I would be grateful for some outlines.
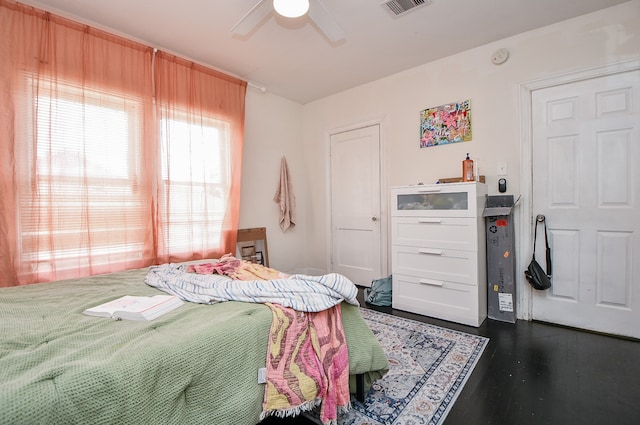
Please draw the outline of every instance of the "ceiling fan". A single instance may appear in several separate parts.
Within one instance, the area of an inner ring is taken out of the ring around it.
[[[321,0],[259,0],[257,4],[245,14],[235,26],[230,31],[241,36],[246,36],[264,19],[274,10],[283,16],[293,18],[302,16],[306,14],[326,36],[330,41],[334,43],[344,39],[346,35],[344,31],[328,11]],[[285,9],[288,5],[292,6],[295,11],[290,14],[287,13]]]

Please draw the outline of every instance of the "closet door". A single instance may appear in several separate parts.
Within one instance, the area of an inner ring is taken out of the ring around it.
[[[532,305],[533,319],[604,332],[640,338],[640,173],[637,165],[640,161],[640,71],[632,71],[538,90],[532,94],[533,152],[533,213],[546,215],[553,258],[552,288],[545,291],[534,291]],[[544,264],[544,241],[538,240],[538,260]]]
[[[330,172],[331,180],[330,191],[331,213],[331,271],[343,274],[358,285],[370,286],[372,280],[386,276],[386,251],[381,239],[383,224],[381,217],[380,128],[378,124],[366,127],[334,134],[330,137]]]

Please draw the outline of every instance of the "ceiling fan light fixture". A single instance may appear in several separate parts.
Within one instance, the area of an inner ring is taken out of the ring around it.
[[[304,15],[308,12],[309,8],[309,0],[273,0],[273,6],[276,12],[282,16],[290,18],[296,18]]]

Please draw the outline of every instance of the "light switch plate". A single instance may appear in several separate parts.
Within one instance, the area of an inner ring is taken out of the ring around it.
[[[506,176],[507,174],[507,163],[503,161],[497,163],[497,175],[500,176]]]

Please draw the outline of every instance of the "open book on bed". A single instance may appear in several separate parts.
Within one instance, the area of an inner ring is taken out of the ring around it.
[[[118,320],[152,320],[179,307],[183,304],[182,300],[175,296],[169,295],[156,295],[154,296],[124,296],[114,300],[85,310],[83,313],[87,315],[94,316],[112,318]]]

